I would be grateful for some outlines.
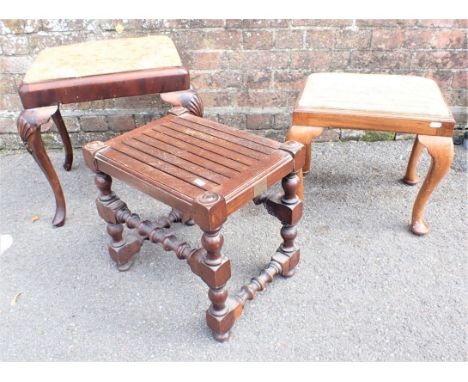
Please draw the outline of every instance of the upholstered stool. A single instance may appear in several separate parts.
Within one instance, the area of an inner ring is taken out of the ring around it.
[[[174,251],[178,258],[186,260],[194,273],[208,285],[211,304],[206,313],[207,322],[216,340],[223,341],[228,339],[231,327],[241,314],[246,302],[253,299],[258,291],[262,291],[275,275],[292,276],[299,260],[300,252],[294,243],[296,235],[296,225],[302,216],[302,203],[296,195],[300,180],[296,173],[304,165],[305,153],[302,145],[296,142],[280,143],[195,116],[182,107],[172,108],[167,116],[105,142],[91,142],[83,148],[85,162],[96,174],[96,184],[100,192],[96,202],[99,214],[107,223],[107,231],[111,238],[108,248],[110,255],[120,270],[127,270],[144,240],[160,244],[165,251]],[[230,261],[221,251],[223,244],[221,228],[230,215],[252,200],[257,204],[264,203],[269,213],[279,219],[282,225],[280,233],[283,240],[270,262],[259,275],[243,286],[238,294],[228,298],[226,284],[231,274]],[[130,210],[111,190],[112,176],[125,183],[172,207],[172,213],[153,222],[144,220]],[[200,248],[193,248],[167,231],[173,223],[190,221],[198,225],[203,232]],[[283,192],[275,192],[267,190],[281,181]],[[123,236],[124,226],[134,230],[134,235]]]
[[[63,141],[65,152],[64,169],[69,171],[72,165],[73,155],[70,139],[59,110],[59,105],[63,104],[159,93],[164,93],[188,90],[190,86],[189,73],[182,65],[177,51],[171,39],[165,36],[149,36],[149,37],[94,41],[65,46],[49,48],[41,51],[26,74],[19,89],[20,98],[25,109],[18,118],[18,131],[27,148],[43,171],[53,190],[56,202],[56,212],[52,223],[57,226],[64,225],[66,212],[64,196],[59,180],[45,150],[41,137],[41,126],[52,118]],[[187,103],[201,105],[193,91],[189,91],[184,95],[178,96]],[[197,108],[202,115],[202,106]],[[165,99],[170,101],[173,97]]]
[[[413,233],[424,236],[430,229],[424,219],[424,208],[431,194],[448,170],[453,158],[453,143],[452,138],[455,121],[437,85],[433,80],[412,76],[341,73],[316,73],[308,77],[304,88],[296,103],[293,114],[293,124],[288,133],[288,139],[298,141],[306,145],[306,163],[299,176],[309,172],[311,159],[311,142],[321,134],[324,128],[333,128],[374,130],[417,134],[404,180],[407,185],[416,185],[419,179],[416,173],[417,160],[425,146],[432,158],[432,164],[414,204],[410,228]],[[298,191],[302,199],[303,189]]]

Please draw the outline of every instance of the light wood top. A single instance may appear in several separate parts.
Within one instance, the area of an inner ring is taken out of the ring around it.
[[[308,76],[303,92],[296,105],[296,111],[306,112],[308,108],[316,112],[320,110],[336,114],[371,114],[375,116],[390,117],[400,117],[431,120],[436,121],[454,121],[451,113],[445,102],[438,86],[433,80],[420,77],[412,76],[377,74],[331,73],[316,73]]]
[[[181,61],[175,45],[169,37],[165,36],[146,36],[148,37],[92,41],[71,45],[48,48],[40,52],[23,80],[25,84],[70,78],[75,78],[133,71],[182,66]]]

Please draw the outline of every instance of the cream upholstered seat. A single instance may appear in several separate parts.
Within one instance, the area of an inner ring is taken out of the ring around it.
[[[182,66],[181,61],[175,45],[168,36],[148,36],[146,37],[91,41],[70,45],[48,48],[40,52],[24,78],[23,83],[28,84],[54,80],[92,76],[133,71]]]
[[[412,76],[376,74],[336,73],[315,73],[308,77],[302,94],[298,101],[296,107],[300,109],[310,109],[327,111],[333,113],[343,113],[362,114],[385,117],[403,117],[418,118],[436,121],[452,121],[451,113],[436,83],[430,79]]]
[[[320,136],[325,128],[358,129],[396,133],[417,134],[404,179],[405,184],[414,185],[419,181],[416,171],[416,165],[424,146],[432,157],[432,164],[414,204],[410,228],[413,233],[424,236],[430,229],[424,219],[424,208],[431,194],[450,167],[453,157],[453,145],[452,138],[455,121],[438,86],[432,79],[405,75],[343,73],[314,73],[307,78],[303,91],[298,99],[293,112],[293,124],[288,131],[287,138],[304,144],[307,148],[305,164],[302,171],[305,175],[311,169],[311,142]],[[298,194],[303,198],[303,189],[300,187]]]

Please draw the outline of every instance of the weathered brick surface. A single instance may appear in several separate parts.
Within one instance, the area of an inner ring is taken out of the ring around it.
[[[150,34],[163,34],[171,37],[175,42],[184,63],[191,71],[192,80],[204,100],[206,117],[262,135],[282,139],[291,122],[291,110],[307,75],[315,71],[340,71],[370,73],[390,73],[422,76],[434,79],[440,86],[458,122],[457,128],[466,129],[468,80],[467,39],[468,22],[463,20],[220,20],[115,20],[0,20],[0,148],[22,146],[16,132],[15,119],[21,107],[17,92],[21,80],[36,55],[44,48],[90,40],[144,36]],[[155,95],[150,95],[67,105],[63,105],[63,113],[74,143],[78,146],[91,139],[103,139],[143,124],[162,115],[169,108]],[[391,136],[370,136],[363,132],[334,129],[325,132],[320,140],[359,139],[387,139]],[[53,125],[48,131],[46,141],[53,145],[60,145]]]

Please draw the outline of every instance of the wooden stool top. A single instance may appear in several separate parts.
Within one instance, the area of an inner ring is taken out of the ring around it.
[[[391,131],[432,135],[452,136],[455,122],[451,112],[445,101],[437,84],[431,79],[413,76],[374,74],[336,73],[317,73],[309,76],[294,109],[293,120],[293,125],[308,125],[312,126]]]
[[[229,215],[295,169],[300,169],[304,161],[302,146],[295,142],[280,143],[272,140],[191,115],[184,108],[177,108],[172,111],[178,115],[171,114],[153,122],[105,142],[92,142],[86,145],[83,150],[86,163],[95,171],[101,171],[125,182],[155,198],[177,209],[193,215],[197,213],[197,205],[202,204],[207,198],[219,196],[223,201],[224,214]]]
[[[168,36],[146,36],[148,37],[91,41],[70,45],[48,48],[41,51],[26,74],[20,89],[20,94],[25,108],[47,106],[57,103],[67,103],[128,96],[184,90],[189,87],[189,78],[187,70],[183,67],[175,45]]]

